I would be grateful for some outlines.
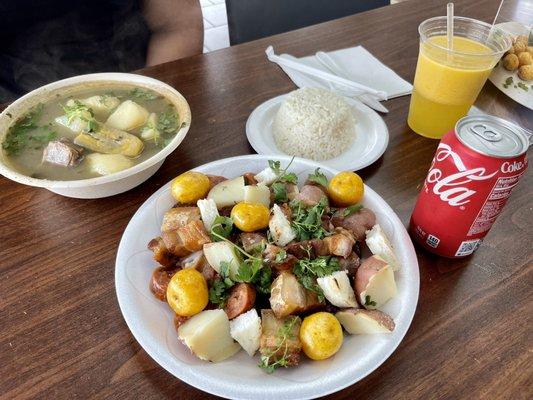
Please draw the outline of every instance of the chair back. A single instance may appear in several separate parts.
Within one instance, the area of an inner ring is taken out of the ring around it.
[[[241,43],[277,34],[354,14],[390,4],[390,0],[226,0],[230,41],[231,46]]]

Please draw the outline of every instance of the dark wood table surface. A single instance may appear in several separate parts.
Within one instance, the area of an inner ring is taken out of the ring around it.
[[[418,51],[417,25],[424,19],[445,13],[445,1],[415,0],[207,54],[148,68],[139,72],[169,83],[183,93],[191,105],[193,121],[187,138],[149,181],[126,193],[105,199],[81,200],[67,198],[0,178],[0,399],[121,398],[157,399],[162,398],[195,399],[212,397],[174,378],[148,356],[131,335],[120,313],[114,289],[114,265],[118,244],[123,231],[135,211],[153,192],[178,174],[203,163],[230,156],[253,153],[245,137],[245,121],[252,110],[267,99],[294,90],[294,86],[277,66],[267,61],[263,50],[271,43],[277,51],[301,56],[360,44],[406,79],[412,82]],[[358,383],[334,395],[332,399],[532,399],[532,278],[533,174],[530,169],[512,195],[510,201],[479,250],[472,257],[456,261],[440,258],[417,249],[421,278],[420,296],[417,311],[408,333],[394,354],[377,370]],[[366,183],[384,197],[406,225],[438,142],[415,135],[406,125],[409,96],[387,101],[390,113],[384,116],[390,132],[389,148],[380,160],[360,172]],[[485,110],[532,127],[532,112],[510,100],[488,82],[477,104]],[[456,1],[456,13],[492,22],[499,0],[469,1]]]

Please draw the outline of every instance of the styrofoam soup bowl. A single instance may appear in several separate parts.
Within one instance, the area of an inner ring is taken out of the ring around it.
[[[20,173],[11,166],[4,150],[0,148],[0,173],[7,178],[26,185],[45,188],[53,192],[64,196],[78,198],[98,198],[110,196],[129,190],[145,181],[155,173],[163,163],[166,157],[178,147],[185,137],[189,129],[191,121],[191,114],[189,106],[185,98],[174,88],[158,80],[140,75],[124,73],[98,73],[77,76],[54,82],[39,88],[25,95],[14,102],[0,114],[0,143],[3,142],[10,127],[29,110],[40,103],[45,103],[57,96],[63,97],[80,90],[105,87],[111,89],[123,86],[133,86],[152,90],[166,99],[175,107],[178,113],[181,126],[179,130],[167,146],[148,159],[125,170],[105,176],[78,180],[53,180],[34,178]]]

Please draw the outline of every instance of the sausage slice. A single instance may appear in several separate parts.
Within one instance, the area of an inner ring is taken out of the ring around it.
[[[168,285],[172,277],[179,269],[173,268],[159,267],[154,270],[150,282],[150,289],[156,298],[162,301],[166,301],[166,294]]]
[[[255,302],[256,294],[255,288],[251,285],[247,283],[239,283],[231,289],[230,294],[225,306],[224,310],[228,316],[229,319],[232,319],[248,311],[253,307]]]

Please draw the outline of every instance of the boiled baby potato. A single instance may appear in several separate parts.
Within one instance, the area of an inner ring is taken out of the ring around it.
[[[90,153],[85,158],[85,164],[91,173],[102,175],[107,175],[121,171],[131,167],[134,165],[134,161],[131,159],[121,154],[112,154]]]
[[[168,284],[166,298],[169,305],[177,315],[188,317],[199,313],[207,306],[209,299],[207,284],[201,272],[191,268],[187,269],[183,269],[174,274]]]
[[[74,139],[74,143],[81,146],[100,153],[111,154],[122,154],[129,157],[136,157],[143,151],[144,147],[143,141],[131,134],[103,125],[102,124],[97,132],[82,132]]]
[[[203,311],[189,319],[178,328],[178,336],[189,349],[200,359],[214,362],[218,362],[233,356],[241,349],[240,345],[234,341],[230,334],[230,327],[229,320],[225,312],[220,309]]]
[[[258,185],[249,185],[244,187],[244,202],[249,203],[259,203],[264,205],[268,207],[270,206],[270,191],[268,187],[259,183]]]
[[[351,334],[365,334],[388,333],[392,332],[395,328],[395,324],[392,318],[384,312],[377,310],[351,309],[347,309],[336,312],[335,316],[339,321],[347,332]]]
[[[310,358],[314,360],[324,360],[334,355],[341,347],[343,340],[342,328],[338,320],[331,313],[325,312],[318,312],[304,318],[299,333],[299,337],[302,344],[302,348],[305,354]]]
[[[328,193],[331,200],[336,206],[343,207],[349,206],[357,203],[361,200],[364,194],[364,185],[360,176],[353,172],[349,171],[343,171],[334,176],[330,181],[328,185]]]
[[[243,175],[238,177],[230,180],[226,180],[215,185],[209,192],[206,199],[213,199],[217,205],[218,208],[233,206],[238,203],[244,201],[244,192],[245,184]]]
[[[384,259],[377,255],[373,255],[363,261],[356,273],[355,282],[355,292],[359,298],[361,304],[368,309],[374,309],[379,308],[384,305],[387,301],[396,295],[397,291],[393,269]]]
[[[149,114],[147,110],[143,107],[131,100],[126,100],[111,114],[107,120],[106,124],[114,128],[126,131],[132,130],[141,127],[147,122]]]
[[[231,217],[236,227],[244,232],[253,232],[268,227],[270,212],[268,207],[263,204],[257,203],[240,202],[233,207],[231,211]]]
[[[208,243],[203,245],[203,251],[206,259],[213,269],[219,274],[221,270],[221,263],[224,262],[229,263],[229,277],[233,280],[235,280],[240,265],[242,261],[236,252],[232,244],[220,241],[222,242],[216,242]]]
[[[209,190],[210,184],[209,178],[204,174],[194,171],[188,171],[174,178],[171,184],[171,194],[178,203],[183,204],[195,204],[199,199],[204,199]]]

